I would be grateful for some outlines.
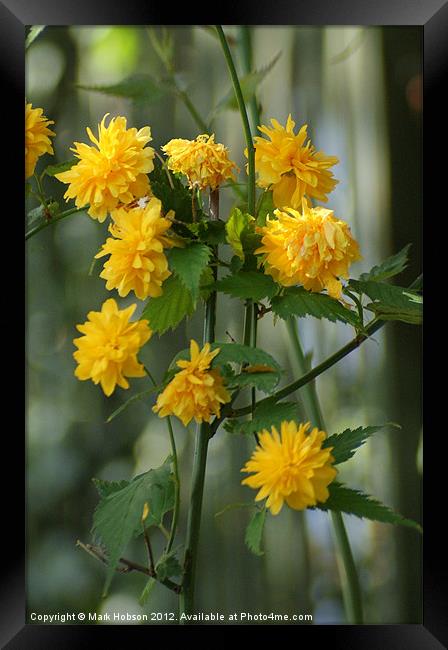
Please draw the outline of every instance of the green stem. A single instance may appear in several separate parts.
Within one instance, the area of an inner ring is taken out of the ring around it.
[[[353,556],[341,512],[331,511],[330,515],[333,526],[334,537],[337,551],[337,559],[341,582],[343,597],[348,623],[362,624],[363,619],[361,589]],[[302,388],[306,412],[312,421],[312,425],[317,427],[321,430],[326,430],[316,389],[314,383],[310,382]],[[292,317],[285,322],[301,373],[307,371],[307,363],[303,351],[298,333],[296,320]]]
[[[170,417],[167,415],[167,425],[169,434],[172,457],[175,489],[174,487],[174,507],[169,536],[166,547],[165,552],[169,553],[172,548],[174,541],[177,529],[178,518],[180,509],[180,482],[178,462],[177,451],[174,434]],[[155,388],[159,386],[148,369],[144,365],[144,370]]]
[[[54,216],[49,220],[35,227],[25,234],[25,240],[29,239],[43,229],[71,215],[85,210],[85,208],[71,208],[59,214]]]
[[[215,25],[221,44],[231,78],[241,117],[247,146],[248,166],[248,172],[249,176],[248,183],[248,211],[250,215],[255,215],[255,154],[249,121],[243,96],[237,73],[235,67],[229,47],[222,26]]]
[[[251,27],[243,25],[239,27],[239,40],[242,57],[241,58],[243,74],[246,75],[252,72],[253,61],[252,38]],[[253,135],[257,133],[257,126],[260,125],[260,117],[259,106],[255,95],[254,93],[248,103],[250,114],[252,131]]]
[[[388,322],[375,318],[365,327],[364,333],[359,334],[351,341],[325,360],[320,364],[307,372],[302,376],[267,398],[264,399],[257,403],[256,406],[269,402],[274,399],[277,401],[291,394],[304,386],[356,349],[366,340]],[[223,408],[223,418],[228,417],[239,417],[247,414],[251,412],[251,405],[234,410]],[[422,288],[423,276],[419,275],[416,279],[408,288],[411,290],[418,291]]]
[[[203,496],[208,445],[211,434],[210,424],[203,422],[197,427],[192,474],[192,484],[188,517],[183,572],[182,591],[180,597],[180,612],[189,615],[193,614],[195,610],[195,582]],[[206,303],[203,339],[203,344],[214,342],[215,336],[216,314],[216,292],[212,292]],[[219,189],[210,193],[210,218],[215,221],[219,216]],[[213,282],[217,281],[217,268],[216,265],[213,269]],[[216,257],[218,253],[216,246],[214,252]]]

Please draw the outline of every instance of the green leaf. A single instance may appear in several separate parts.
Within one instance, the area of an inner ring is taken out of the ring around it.
[[[239,419],[229,420],[225,423],[224,428],[232,433],[249,434],[262,431],[264,429],[270,430],[274,426],[279,428],[282,421],[288,421],[296,419],[298,414],[298,405],[293,402],[283,402],[277,403],[270,401],[265,404],[262,404],[255,409],[254,415],[252,420],[243,421]]]
[[[240,84],[242,93],[246,104],[254,97],[259,86],[274,66],[281,55],[279,51],[272,60],[265,66],[259,70],[248,73],[240,78]],[[234,110],[238,110],[238,105],[233,88],[232,87],[219,102],[215,110],[217,112],[227,109]]]
[[[173,275],[163,282],[163,292],[161,296],[156,298],[150,298],[144,310],[141,318],[149,320],[149,325],[152,330],[161,334],[170,329],[175,329],[182,320],[193,313],[195,306],[191,293],[186,289],[184,283],[175,275]]]
[[[279,365],[271,355],[260,349],[235,343],[214,343],[212,346],[213,349],[220,348],[220,353],[212,360],[212,366],[223,365],[228,363],[243,364],[247,364],[250,366],[266,366],[271,369],[280,377],[281,373],[281,369]]]
[[[174,210],[176,220],[184,222],[188,225],[192,220],[192,200],[191,193],[178,177],[170,172],[161,164],[159,160],[154,160],[154,168],[149,177],[152,191],[155,197],[161,201],[165,213]],[[177,225],[173,225],[174,230]]]
[[[272,278],[272,277],[259,271],[241,271],[227,276],[216,283],[216,290],[221,291],[234,297],[249,299],[256,301],[261,300],[266,297],[271,298],[278,292],[279,288]]]
[[[285,290],[283,295],[275,297],[271,301],[273,313],[283,319],[287,319],[291,315],[302,317],[309,315],[319,319],[324,318],[330,321],[334,322],[338,321],[351,324],[355,327],[360,327],[358,315],[344,306],[337,300],[327,295],[308,291],[301,287],[293,287]]]
[[[275,208],[273,201],[273,191],[264,191],[262,195],[257,213],[257,225],[261,226],[265,226],[267,217],[268,215],[272,215]]]
[[[141,606],[145,605],[155,586],[157,582],[154,578],[150,577],[147,582],[139,598],[139,602]]]
[[[40,205],[35,208],[31,210],[27,213],[26,221],[28,228],[41,222],[47,221],[47,217],[44,205]],[[57,215],[59,211],[59,203],[55,201],[48,202],[48,209],[51,217]]]
[[[108,565],[104,593],[106,594],[116,567],[123,552],[132,537],[143,532],[142,516],[145,503],[149,504],[149,514],[145,521],[145,526],[160,525],[164,514],[174,508],[174,484],[170,466],[170,457],[160,468],[152,469],[145,473],[138,476],[120,489],[114,489],[101,499],[94,513],[92,532],[106,547],[108,555]],[[107,492],[106,482],[101,482],[100,489]]]
[[[225,225],[227,243],[228,241],[237,256],[244,260],[245,254],[243,247],[242,238],[243,234],[247,233],[251,228],[250,224],[255,222],[254,218],[250,215],[246,213],[242,213],[239,208],[234,208],[231,213],[229,218]]]
[[[114,411],[113,411],[111,415],[107,418],[106,423],[109,423],[116,417],[129,407],[133,403],[138,400],[160,390],[161,390],[162,386],[156,386],[136,394],[132,396],[123,404]]]
[[[174,554],[178,551],[173,551],[168,554],[162,554],[155,567],[155,569],[158,579],[163,581],[174,576],[182,575],[182,568],[177,557]]]
[[[212,269],[210,266],[206,266],[201,275],[200,282],[200,296],[203,301],[207,301],[213,291],[214,278]]]
[[[100,479],[94,478],[92,480],[101,498],[104,498],[128,486],[130,482],[126,480],[116,481],[108,481]]]
[[[245,543],[251,552],[258,556],[262,556],[265,553],[261,549],[264,528],[266,516],[266,509],[264,508],[261,510],[257,510],[253,515],[246,529],[245,538]]]
[[[48,165],[43,171],[42,176],[46,175],[52,177],[53,177],[57,174],[67,171],[74,165],[78,162],[76,159],[71,159],[67,161],[52,165]]]
[[[393,524],[397,524],[413,528],[421,532],[421,527],[417,522],[405,518],[377,500],[357,490],[351,489],[337,482],[333,482],[329,486],[330,495],[328,499],[325,503],[316,505],[316,508],[323,510],[329,510],[342,512],[354,515],[360,518],[365,518],[376,521]]]
[[[98,92],[106,95],[127,98],[139,103],[150,104],[155,103],[165,96],[170,91],[161,82],[146,74],[138,74],[125,79],[119,83],[106,86],[102,85],[88,85],[78,84],[77,87],[82,90]]]
[[[411,244],[407,244],[401,251],[385,260],[383,263],[378,266],[374,266],[368,273],[362,273],[359,279],[362,281],[367,281],[372,280],[377,281],[396,276],[406,268],[408,264],[408,256]]]
[[[225,224],[222,220],[210,221],[205,219],[197,222],[188,224],[187,226],[190,231],[203,242],[213,246],[216,245],[226,243],[226,235]]]
[[[25,50],[27,50],[34,41],[45,28],[45,25],[34,25],[32,26],[31,26],[26,38],[25,45]]]
[[[370,436],[383,428],[383,426],[378,426],[360,427],[354,430],[348,429],[339,434],[334,434],[328,437],[324,442],[323,447],[334,447],[331,453],[334,458],[334,463],[335,465],[346,461],[352,457],[356,451]]]
[[[244,388],[248,386],[252,386],[261,391],[269,394],[277,385],[279,380],[279,376],[276,370],[274,368],[269,371],[262,371],[258,370],[255,372],[249,372],[244,369],[241,374],[231,376],[228,381],[228,385],[232,388]]]
[[[202,273],[207,266],[211,255],[211,249],[203,243],[195,242],[184,248],[174,248],[169,251],[168,259],[170,267],[181,280],[187,289],[189,290],[194,301],[198,298]]]
[[[375,302],[366,305],[366,308],[374,312],[376,316],[384,320],[397,320],[413,324],[419,324],[422,322],[423,300],[422,296],[411,290],[382,282],[350,280],[350,286],[360,294],[364,293]]]

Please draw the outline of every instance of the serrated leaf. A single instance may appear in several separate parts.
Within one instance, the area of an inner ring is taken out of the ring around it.
[[[201,275],[200,282],[200,296],[203,301],[207,301],[213,291],[214,276],[212,268],[208,265],[203,271]]]
[[[359,293],[364,293],[375,302],[367,304],[366,308],[374,312],[376,316],[384,320],[398,320],[414,324],[418,324],[422,322],[423,304],[423,297],[417,293],[406,288],[396,286],[381,282],[350,280],[350,286]]]
[[[225,225],[226,235],[227,241],[233,249],[235,253],[240,259],[244,260],[245,254],[243,247],[242,236],[250,229],[250,224],[255,222],[254,217],[246,213],[244,213],[238,208],[234,208],[231,213],[229,218]]]
[[[342,512],[354,515],[360,518],[365,518],[386,523],[402,525],[413,528],[421,532],[421,527],[417,522],[405,518],[369,495],[364,494],[360,491],[349,488],[342,484],[333,481],[328,487],[330,495],[328,499],[325,503],[316,505],[316,508],[323,510],[329,510]]]
[[[49,165],[43,170],[42,176],[45,175],[53,177],[57,174],[67,171],[74,165],[79,161],[75,159],[70,159],[72,160],[65,161],[57,164]]]
[[[168,554],[163,554],[158,561],[156,565],[155,569],[158,579],[162,581],[175,576],[181,575],[182,571],[182,568],[177,557],[175,556],[176,550]]]
[[[207,266],[211,255],[211,251],[209,247],[204,244],[198,242],[194,242],[184,248],[174,248],[170,250],[168,258],[170,267],[182,281],[186,288],[190,291],[193,301],[197,300],[199,293],[202,273]]]
[[[261,391],[266,393],[270,393],[277,386],[279,379],[278,371],[273,368],[271,370],[259,372],[245,372],[245,368],[241,374],[232,376],[228,383],[233,388],[243,388],[248,386],[252,386]]]
[[[101,498],[104,498],[128,486],[130,482],[126,480],[116,481],[108,481],[100,479],[94,478],[92,480]]]
[[[259,70],[248,73],[240,78],[240,84],[242,93],[246,104],[254,97],[259,86],[274,66],[281,55],[279,51],[272,60],[265,66]],[[225,109],[238,110],[238,105],[233,88],[232,87],[218,103],[215,110],[215,113]]]
[[[170,172],[157,160],[154,160],[154,170],[149,175],[152,193],[162,202],[164,212],[174,211],[176,221],[180,221],[189,224],[192,220],[192,199],[190,190],[184,185],[178,177]],[[172,229],[176,229],[175,223]]]
[[[234,297],[249,299],[256,301],[262,300],[264,298],[272,298],[278,292],[279,288],[272,278],[272,277],[261,272],[253,271],[240,271],[232,275],[227,276],[216,283],[216,289]]]
[[[157,582],[154,578],[150,577],[147,582],[139,598],[139,602],[141,606],[145,605],[155,586]]]
[[[163,83],[147,74],[136,74],[118,83],[110,85],[88,85],[78,84],[77,87],[82,90],[97,92],[111,96],[121,97],[130,99],[138,103],[143,103],[146,105],[157,102],[167,94],[169,90]]]
[[[47,221],[46,211],[43,205],[40,205],[35,208],[31,210],[27,213],[26,221],[28,228],[41,222]],[[59,211],[59,203],[55,201],[48,202],[48,209],[51,217],[57,215]]]
[[[160,468],[152,469],[145,473],[138,476],[122,488],[114,491],[101,499],[94,513],[92,532],[102,543],[106,547],[108,555],[108,565],[104,593],[106,593],[121,555],[132,537],[142,532],[142,515],[145,502],[149,507],[149,514],[145,521],[145,526],[160,525],[164,514],[174,507],[174,484],[170,466],[170,457]]]
[[[224,428],[233,433],[237,433],[247,435],[262,431],[264,429],[270,430],[274,426],[278,429],[283,421],[288,421],[296,419],[298,414],[298,405],[293,402],[282,402],[278,403],[272,402],[267,402],[266,404],[262,404],[255,409],[253,419],[244,421],[240,419],[236,420],[229,420],[225,423]]]
[[[350,324],[355,327],[360,327],[358,315],[344,306],[337,300],[327,295],[311,292],[306,290],[302,287],[293,287],[285,290],[282,296],[274,297],[271,302],[273,313],[285,320],[291,316],[304,317],[309,315],[319,319],[324,318],[330,321],[334,322],[338,321]]]
[[[339,434],[334,434],[328,437],[322,445],[324,448],[333,446],[331,453],[334,458],[334,463],[335,465],[346,461],[351,458],[359,447],[363,445],[366,440],[372,435],[383,428],[383,426],[378,426],[360,427],[354,430],[348,429]]]
[[[47,26],[43,25],[33,25],[30,29],[26,38],[25,43],[25,50],[27,50],[34,41],[45,28]]]
[[[223,365],[229,363],[256,365],[260,364],[268,366],[273,369],[276,374],[280,377],[281,369],[279,365],[271,355],[264,351],[258,348],[235,343],[217,343],[212,344],[212,349],[220,348],[219,354],[213,359],[212,366]]]
[[[226,236],[225,223],[220,219],[212,221],[206,219],[193,223],[187,224],[187,228],[203,242],[213,246],[221,244],[226,242]]]
[[[393,277],[402,272],[408,266],[408,256],[411,244],[407,244],[402,250],[386,259],[383,263],[378,266],[374,266],[368,273],[362,273],[359,279],[362,281],[367,281],[371,280],[378,281]]]
[[[150,298],[144,310],[141,318],[149,320],[149,327],[154,331],[162,334],[169,329],[175,329],[182,320],[193,313],[195,306],[191,293],[186,289],[184,283],[175,275],[173,275],[163,282],[163,292],[161,296],[156,298]]]
[[[264,553],[261,548],[266,516],[266,509],[264,508],[261,510],[257,510],[253,515],[246,529],[245,538],[245,543],[251,552],[258,556],[262,556]]]

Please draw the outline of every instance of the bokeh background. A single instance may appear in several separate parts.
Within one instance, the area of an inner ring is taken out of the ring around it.
[[[75,545],[77,539],[90,542],[91,516],[98,499],[91,478],[126,479],[161,463],[169,452],[165,423],[151,413],[152,401],[139,401],[107,425],[106,418],[131,395],[147,388],[145,379],[134,380],[129,391],[118,390],[108,399],[91,383],[74,379],[73,343],[76,323],[84,322],[87,311],[99,308],[108,293],[92,259],[106,237],[106,227],[79,213],[37,234],[27,243],[27,351],[28,375],[27,480],[27,610],[44,613],[70,611],[124,612],[175,611],[175,597],[159,584],[142,610],[137,598],[145,583],[144,575],[116,575],[109,596],[102,598],[104,568]],[[412,27],[264,27],[252,27],[253,67],[260,70],[278,56],[278,60],[258,88],[264,123],[274,116],[283,123],[290,112],[298,126],[306,122],[316,147],[340,158],[334,174],[340,181],[330,198],[330,207],[351,225],[365,258],[352,269],[356,277],[411,241],[411,264],[399,280],[409,284],[421,271],[421,29]],[[228,504],[253,499],[253,491],[240,485],[240,470],[252,449],[252,441],[220,431],[209,447],[199,564],[198,610],[228,612],[314,613],[314,623],[342,623],[344,616],[329,520],[323,512],[307,512],[304,516],[285,508],[278,517],[267,517],[264,557],[254,557],[243,544],[248,511],[235,509],[217,517],[213,516]],[[86,141],[85,126],[95,127],[105,113],[127,116],[131,126],[151,125],[155,148],[174,137],[193,138],[200,132],[181,98],[169,92],[155,92],[142,103],[79,89],[78,85],[110,85],[136,74],[150,74],[156,79],[167,79],[167,72],[155,50],[150,30],[143,27],[47,27],[27,51],[27,99],[55,121],[55,160],[47,156],[41,165],[68,160],[73,140]],[[341,467],[341,479],[374,495],[408,517],[421,521],[421,479],[420,330],[407,324],[391,324],[316,381],[328,430],[394,421],[403,428],[379,432],[351,461]],[[366,623],[421,623],[421,540],[415,531],[345,517],[363,587]],[[175,79],[205,121],[211,120],[216,139],[230,147],[231,156],[244,171],[244,142],[239,113],[231,109],[213,110],[231,88],[219,43],[207,27],[167,27],[173,42]],[[161,377],[170,359],[193,338],[201,337],[201,312],[173,332],[152,339],[140,356],[156,377]],[[308,318],[298,323],[307,351],[311,351],[316,364],[353,337],[349,327]],[[284,324],[265,317],[259,324],[259,345],[274,355],[285,369],[285,383],[297,374]],[[228,340],[226,331],[241,341],[244,316],[237,300],[219,297],[217,340]],[[185,527],[194,432],[175,426],[182,476],[182,531]],[[240,27],[227,27],[227,32],[241,72]],[[64,186],[47,178],[47,193],[61,202]],[[228,188],[222,201],[222,217],[233,204],[235,196]],[[126,554],[138,561],[145,556],[139,540]],[[129,297],[120,301],[123,306],[134,301]],[[153,544],[161,547],[156,531]]]

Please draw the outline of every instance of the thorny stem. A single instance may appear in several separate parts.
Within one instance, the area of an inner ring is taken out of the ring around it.
[[[192,474],[192,484],[186,536],[183,572],[182,591],[180,599],[180,613],[191,614],[195,611],[195,581],[202,507],[208,444],[210,437],[211,429],[210,424],[203,422],[197,427]],[[203,344],[214,342],[215,336],[216,310],[216,292],[212,292],[206,303],[203,339]],[[213,221],[219,218],[219,189],[210,192],[210,217]],[[217,268],[212,266],[214,283],[217,278]],[[213,254],[217,257],[217,246]]]

